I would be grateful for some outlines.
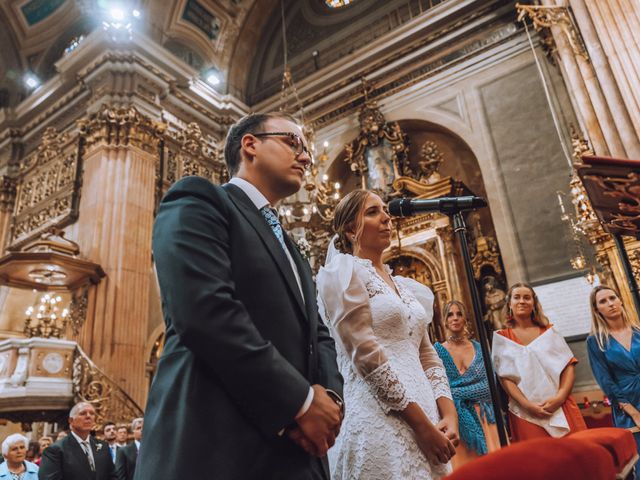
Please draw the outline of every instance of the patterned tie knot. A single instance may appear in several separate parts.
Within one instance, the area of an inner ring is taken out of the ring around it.
[[[282,227],[278,219],[276,211],[268,205],[267,205],[260,209],[260,212],[273,232],[283,248],[286,251],[287,248],[284,239],[284,235]]]

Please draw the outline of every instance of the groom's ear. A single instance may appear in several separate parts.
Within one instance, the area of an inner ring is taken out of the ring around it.
[[[256,148],[259,141],[257,137],[256,137],[250,133],[246,133],[241,139],[240,144],[240,161],[252,161],[258,153]]]

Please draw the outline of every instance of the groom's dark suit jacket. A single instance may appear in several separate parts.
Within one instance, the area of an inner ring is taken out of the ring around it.
[[[326,478],[326,464],[308,455],[279,431],[291,423],[306,398],[311,384],[318,383],[342,395],[342,380],[335,362],[335,344],[317,314],[316,294],[310,267],[287,237],[286,241],[300,274],[304,300],[284,251],[260,212],[242,190],[234,185],[215,186],[203,178],[187,177],[176,183],[162,200],[154,226],[153,249],[166,326],[166,342],[151,389],[145,414],[144,434],[135,475],[136,480],[173,480],[181,478],[214,478],[219,480],[282,479]]]

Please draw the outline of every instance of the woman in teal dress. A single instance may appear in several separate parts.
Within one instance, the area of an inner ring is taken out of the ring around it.
[[[592,319],[591,335],[587,338],[588,355],[593,373],[598,383],[611,402],[614,426],[624,428],[640,427],[640,326],[636,315],[628,315],[616,291],[609,287],[602,285],[594,288],[590,296]],[[640,454],[640,433],[633,434]],[[636,479],[640,480],[640,469],[636,467]]]
[[[451,460],[454,470],[473,459],[500,448],[487,378],[480,344],[469,337],[465,307],[461,302],[451,301],[445,305],[443,317],[449,336],[443,344],[435,343],[434,347],[443,362],[446,371],[459,420],[460,443],[456,450],[456,454]]]

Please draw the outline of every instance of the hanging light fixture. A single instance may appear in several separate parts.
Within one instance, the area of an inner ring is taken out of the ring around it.
[[[326,246],[331,232],[331,223],[333,219],[335,208],[342,195],[342,185],[338,182],[332,182],[324,171],[329,158],[328,151],[329,144],[325,140],[321,154],[316,155],[315,132],[312,123],[307,121],[303,104],[299,96],[288,61],[288,47],[286,31],[284,0],[281,0],[281,10],[283,49],[283,59],[284,63],[280,97],[280,111],[288,112],[299,118],[304,135],[308,143],[311,154],[311,164],[305,174],[302,192],[306,193],[302,199],[300,194],[285,200],[281,203],[278,209],[281,219],[288,230],[303,229],[298,241],[298,246],[303,250],[308,250],[311,256],[317,256],[326,250]],[[312,239],[307,241],[307,236]]]

